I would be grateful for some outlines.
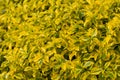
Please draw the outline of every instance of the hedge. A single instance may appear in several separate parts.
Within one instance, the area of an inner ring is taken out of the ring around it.
[[[120,80],[120,0],[0,0],[0,80]]]

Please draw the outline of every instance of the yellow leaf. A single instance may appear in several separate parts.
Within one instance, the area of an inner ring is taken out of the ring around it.
[[[95,63],[91,61],[87,61],[87,63],[86,61],[83,67],[86,68],[91,66]]]
[[[91,6],[94,2],[94,0],[87,0],[87,1]]]
[[[98,67],[93,67],[91,70],[91,74],[96,75],[100,74],[102,71],[102,69]]]
[[[99,53],[96,54],[93,56],[95,61],[97,60],[98,54]]]
[[[110,66],[111,62],[111,61],[107,62],[106,62],[104,66],[105,70],[106,69]]]
[[[107,35],[107,38],[106,36],[103,42],[104,46],[106,44],[108,44],[109,40],[110,42],[111,36],[112,35]]]
[[[32,70],[32,67],[27,67],[23,70],[26,71]]]
[[[25,31],[21,31],[23,32],[20,32],[20,36],[18,37],[21,37],[25,35],[27,35],[25,36],[29,35],[29,33]]]
[[[66,63],[63,63],[62,67],[63,71],[65,71],[67,67]]]
[[[61,19],[59,18],[55,20],[55,24],[57,24],[58,25],[61,21]]]
[[[98,80],[96,76],[92,76],[91,75],[90,80]]]
[[[84,72],[81,76],[81,80],[87,80],[88,75],[89,77],[89,72],[85,71],[87,72]]]
[[[33,60],[34,60],[34,62],[40,61],[38,60],[43,56],[39,53],[37,54],[36,54]]]
[[[49,56],[45,55],[47,56],[44,56],[44,61],[42,62],[47,63],[49,62]]]
[[[69,59],[72,60],[72,57],[77,55],[75,54],[78,52],[74,51],[69,55]]]
[[[55,2],[54,1],[54,0],[49,0],[49,2],[53,7]]]

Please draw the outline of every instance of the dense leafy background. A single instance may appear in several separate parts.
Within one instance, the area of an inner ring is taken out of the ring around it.
[[[120,0],[0,0],[0,80],[120,80]]]

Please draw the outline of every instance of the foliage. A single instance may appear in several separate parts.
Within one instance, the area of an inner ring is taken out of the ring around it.
[[[0,0],[0,80],[120,80],[120,0]]]

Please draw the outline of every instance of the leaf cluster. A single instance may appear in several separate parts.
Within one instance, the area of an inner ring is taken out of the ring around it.
[[[119,80],[120,78],[120,0],[0,0],[0,80]]]

